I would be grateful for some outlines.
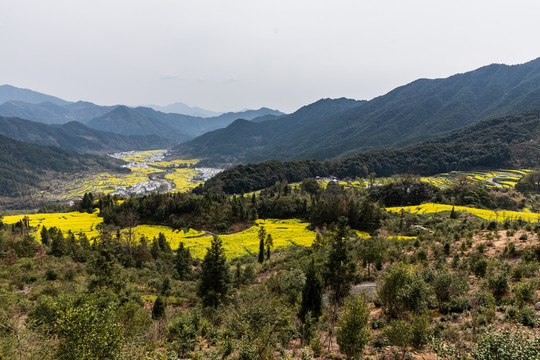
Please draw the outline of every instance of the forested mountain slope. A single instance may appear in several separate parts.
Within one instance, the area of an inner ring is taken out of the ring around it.
[[[15,197],[26,195],[41,188],[49,180],[58,175],[81,174],[85,172],[94,171],[124,172],[129,170],[119,168],[123,161],[107,157],[91,155],[81,155],[71,151],[54,147],[46,147],[17,141],[0,135],[0,196]]]
[[[349,156],[370,149],[407,146],[452,130],[461,128],[488,117],[532,110],[540,108],[540,58],[524,64],[511,66],[494,64],[473,71],[443,79],[420,79],[367,102],[325,114],[320,105],[332,105],[332,101],[319,102],[303,108],[296,113],[254,125],[246,123],[229,125],[235,128],[219,130],[212,134],[207,134],[178,147],[179,152],[208,158],[210,162],[248,162],[269,159],[289,159],[312,158],[323,160],[328,158]],[[297,114],[311,108],[315,110],[301,122],[296,121]],[[223,144],[235,149],[234,154],[223,153]],[[230,140],[231,131],[235,133],[238,141]]]
[[[239,193],[262,189],[277,181],[297,182],[299,178],[332,175],[342,178],[349,177],[364,177],[373,172],[378,176],[390,176],[396,174],[410,173],[427,176],[455,170],[466,171],[480,169],[515,168],[531,168],[540,165],[540,110],[488,119],[430,140],[400,149],[387,149],[367,151],[348,158],[320,163],[310,160],[299,160],[283,162],[274,160],[254,164],[242,165],[226,170],[207,182],[203,188],[208,191]]]

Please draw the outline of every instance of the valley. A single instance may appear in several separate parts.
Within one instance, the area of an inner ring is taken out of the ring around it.
[[[265,107],[222,113],[176,103],[169,106],[98,105],[83,101],[74,102],[12,86],[0,86],[0,236],[0,359],[228,359],[232,360],[311,359],[431,359],[436,360],[540,359],[540,109],[540,59],[517,65],[493,64],[442,79],[419,79],[370,100],[319,99],[288,114]]]

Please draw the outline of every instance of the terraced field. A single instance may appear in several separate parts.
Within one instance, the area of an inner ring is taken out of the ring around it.
[[[387,211],[399,212],[404,211],[419,214],[426,214],[446,212],[450,212],[453,207],[455,211],[467,212],[486,220],[495,220],[499,222],[502,222],[506,220],[516,220],[520,219],[529,222],[536,222],[540,221],[540,214],[528,212],[507,211],[505,210],[497,211],[480,209],[469,207],[430,203],[426,203],[418,206],[392,207],[386,208]]]
[[[442,188],[446,187],[461,176],[466,176],[473,181],[489,187],[513,188],[520,178],[533,170],[525,169],[518,170],[505,170],[487,171],[465,172],[455,171],[448,173],[444,173],[429,177],[421,177],[420,180]],[[365,179],[355,179],[351,180],[341,180],[337,182],[347,188],[364,188],[368,185],[368,181]],[[387,177],[385,178],[376,178],[374,181],[375,184],[383,185],[396,181],[399,178]],[[325,187],[331,181],[327,180],[320,180],[319,182]]]
[[[440,174],[432,177],[425,177],[421,178],[422,181],[427,182],[439,187],[445,187],[449,185],[460,176],[467,176],[472,180],[480,183],[489,187],[513,188],[520,178],[533,170],[525,169],[519,170],[505,170],[489,171],[467,172],[453,172]]]

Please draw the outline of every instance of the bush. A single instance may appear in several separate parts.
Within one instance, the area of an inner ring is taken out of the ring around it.
[[[480,259],[478,260],[472,264],[471,269],[474,274],[478,277],[484,277],[486,274],[486,272],[488,264],[486,260],[484,259]]]
[[[116,359],[120,351],[122,343],[122,333],[121,328],[116,322],[116,317],[114,311],[108,307],[103,309],[92,303],[84,303],[79,305],[71,307],[61,313],[56,322],[57,330],[61,339],[64,339],[60,343],[57,350],[57,355],[59,359],[71,359],[75,360],[82,359]]]
[[[56,270],[54,269],[49,269],[45,272],[45,276],[47,280],[52,281],[57,280],[58,276],[58,274]]]
[[[529,333],[519,330],[513,333],[508,330],[498,332],[487,331],[480,338],[477,346],[471,354],[474,360],[531,360],[540,358],[540,339],[536,333]]]
[[[505,295],[508,290],[508,277],[506,273],[501,271],[496,274],[488,279],[488,287],[492,292],[496,299],[500,299],[504,295]]]
[[[516,302],[520,306],[533,301],[536,288],[536,284],[532,281],[527,282],[522,282],[515,285],[512,291],[513,291]]]
[[[202,317],[199,311],[196,308],[195,310],[187,311],[181,314],[173,320],[168,329],[169,338],[173,340],[175,350],[181,355],[185,355],[194,350],[199,335],[203,326]]]
[[[339,320],[339,327],[337,331],[337,342],[342,353],[346,354],[349,359],[359,359],[370,338],[370,334],[367,328],[370,313],[366,303],[366,299],[362,296],[355,296],[347,300],[344,308],[343,313]]]

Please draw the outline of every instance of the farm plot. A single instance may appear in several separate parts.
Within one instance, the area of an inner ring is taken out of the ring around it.
[[[495,220],[499,222],[502,222],[506,220],[516,220],[520,219],[529,222],[538,222],[540,219],[540,214],[536,213],[511,211],[502,210],[498,211],[473,208],[472,207],[458,206],[431,203],[427,203],[416,206],[394,207],[385,208],[387,211],[398,212],[404,211],[419,214],[425,214],[445,212],[450,212],[453,207],[455,211],[468,212],[476,216],[486,220]]]

